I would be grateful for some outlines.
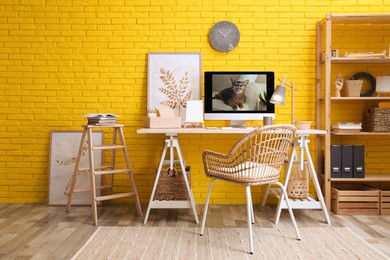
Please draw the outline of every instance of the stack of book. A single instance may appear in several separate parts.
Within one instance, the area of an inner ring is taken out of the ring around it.
[[[88,121],[88,125],[104,126],[105,125],[112,125],[116,124],[116,119],[120,116],[118,116],[114,114],[104,114],[101,113],[97,114],[89,114],[85,115]]]
[[[332,124],[332,129],[334,133],[353,134],[357,134],[361,131],[362,127],[362,126],[361,122],[340,122]]]

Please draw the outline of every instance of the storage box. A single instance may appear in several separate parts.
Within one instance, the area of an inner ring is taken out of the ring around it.
[[[181,117],[145,117],[144,120],[144,127],[147,128],[181,128]]]
[[[379,190],[370,187],[365,185],[356,184],[352,185],[343,184],[343,185],[332,187],[332,199],[331,206],[332,210],[337,214],[350,215],[379,215]]]
[[[174,170],[170,172],[170,165],[169,161],[165,161],[163,165],[159,180],[158,182],[154,199],[157,200],[189,200],[187,189],[184,178],[179,161],[175,161],[173,166]],[[187,178],[190,185],[190,166],[186,166],[186,170]]]
[[[360,95],[361,89],[363,82],[362,80],[346,80],[345,83],[345,88],[343,89],[345,98],[346,97],[359,97]]]
[[[380,214],[383,215],[390,215],[390,189],[388,190],[382,190],[384,189],[380,190]]]
[[[390,108],[369,108],[364,111],[363,116],[363,131],[370,132],[390,132]]]

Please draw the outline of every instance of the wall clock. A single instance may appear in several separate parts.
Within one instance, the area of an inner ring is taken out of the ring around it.
[[[216,23],[212,28],[209,35],[209,39],[210,43],[215,50],[222,52],[228,52],[233,50],[238,45],[240,38],[240,33],[236,25],[231,22],[227,21],[223,21]]]

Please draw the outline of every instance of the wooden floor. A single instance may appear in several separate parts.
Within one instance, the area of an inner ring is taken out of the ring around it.
[[[44,205],[9,204],[0,204],[0,259],[69,259],[77,252],[98,227],[92,225],[91,211],[90,207],[73,207],[71,213],[64,213],[64,207],[52,207]],[[332,226],[337,227],[347,226],[361,238],[390,257],[390,216],[344,216],[331,214]],[[246,227],[246,205],[211,205],[207,221],[207,227]],[[137,217],[135,207],[127,205],[100,206],[98,210],[99,226],[143,226],[143,218]],[[197,226],[190,210],[185,209],[171,210],[152,210],[148,223],[144,226],[186,226],[193,227]],[[325,219],[321,210],[294,210],[299,227],[326,227]],[[255,206],[255,227],[274,227],[273,220],[275,208]],[[283,211],[279,225],[293,228],[287,211]],[[197,208],[200,219],[203,211],[203,205],[198,205]],[[143,205],[144,212],[147,206]]]

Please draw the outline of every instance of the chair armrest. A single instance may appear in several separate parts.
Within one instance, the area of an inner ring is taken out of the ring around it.
[[[234,167],[234,158],[230,155],[224,154],[217,152],[207,150],[202,153],[202,155],[203,163],[206,175],[208,175],[209,171],[223,171],[223,169]]]
[[[229,161],[231,161],[231,156],[217,152],[208,150],[206,150],[202,153],[202,157],[205,162],[218,162],[222,164],[228,164]]]

